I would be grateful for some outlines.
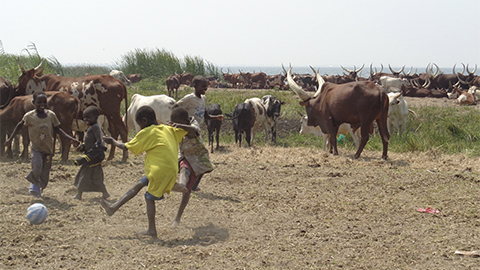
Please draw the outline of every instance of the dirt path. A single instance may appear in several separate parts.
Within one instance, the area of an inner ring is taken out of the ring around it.
[[[147,227],[143,191],[110,218],[105,214],[99,204],[100,193],[85,193],[82,202],[70,198],[76,193],[72,183],[78,168],[72,165],[60,165],[56,159],[51,173],[52,181],[41,199],[30,197],[24,177],[31,165],[14,162],[0,162],[1,179],[0,184],[0,269],[301,269],[476,269],[480,263],[478,258],[455,255],[456,250],[480,250],[479,215],[479,182],[480,163],[478,158],[472,159],[461,155],[445,156],[435,152],[402,154],[390,153],[388,161],[380,160],[381,152],[364,151],[360,159],[353,160],[353,151],[340,149],[340,156],[331,156],[317,149],[258,147],[240,149],[232,145],[223,145],[222,150],[210,156],[217,168],[201,181],[202,191],[193,195],[180,226],[175,228],[170,227],[182,196],[174,192],[157,204],[157,228],[160,240],[139,236],[134,233]],[[130,188],[132,182],[143,175],[143,156],[129,158],[129,163],[105,162],[104,167],[107,187],[114,201]],[[28,206],[36,202],[44,203],[51,213],[44,224],[34,226],[27,223],[25,213]],[[415,209],[429,207],[440,210],[439,214],[420,213]]]

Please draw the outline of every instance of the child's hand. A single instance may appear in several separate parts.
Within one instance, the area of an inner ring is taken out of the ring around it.
[[[108,136],[103,136],[103,139],[105,143],[109,144],[113,144],[114,139],[112,138],[114,137]]]
[[[217,118],[217,120],[222,121],[224,120],[224,116],[222,115],[218,115]]]
[[[74,147],[78,148],[80,146],[81,142],[77,140],[72,140],[71,143],[72,143]]]
[[[178,126],[178,124],[170,121],[166,121],[168,122],[166,124],[173,127],[177,128]]]
[[[5,147],[9,147],[11,144],[12,140],[11,139],[7,139],[4,144]]]
[[[82,144],[78,146],[77,145],[76,150],[79,152],[84,152],[85,150],[85,146],[86,145]]]

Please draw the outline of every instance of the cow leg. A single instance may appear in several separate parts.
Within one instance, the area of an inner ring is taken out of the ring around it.
[[[245,131],[246,135],[245,134],[246,140],[247,141],[249,148],[251,145],[251,141],[253,141],[253,139],[251,137],[251,131],[252,130],[248,129]]]
[[[359,158],[361,153],[369,139],[369,137],[370,125],[362,125],[361,128],[361,134],[360,143],[354,156],[354,158]]]
[[[217,151],[219,148],[219,141],[220,127],[217,127],[216,132],[216,144],[217,142],[216,147]]]
[[[382,121],[381,119],[376,119],[378,128],[381,138],[383,146],[382,160],[383,159],[385,159],[385,161],[388,157],[388,148],[389,138],[390,134],[389,133],[386,125],[386,121]],[[363,132],[364,134],[363,127],[362,128],[362,140],[363,138]]]
[[[271,128],[272,137],[272,141],[275,146],[276,144],[276,125]]]

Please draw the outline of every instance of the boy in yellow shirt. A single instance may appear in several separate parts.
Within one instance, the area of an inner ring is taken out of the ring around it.
[[[153,237],[157,237],[157,233],[155,223],[155,201],[163,199],[163,195],[171,191],[188,192],[187,187],[176,184],[176,180],[178,172],[178,146],[184,136],[190,133],[195,133],[197,130],[189,125],[188,114],[185,109],[177,108],[172,111],[171,118],[172,122],[167,125],[158,125],[154,110],[148,106],[142,106],[136,113],[136,122],[142,129],[132,140],[126,143],[121,143],[115,140],[111,137],[104,137],[104,141],[122,149],[127,149],[136,155],[146,151],[145,162],[145,176],[138,180],[132,188],[121,198],[116,202],[112,204],[103,199],[101,203],[107,214],[111,216],[124,204],[134,197],[144,186],[148,186],[145,196],[147,210],[148,224],[148,230],[139,234],[149,235]]]

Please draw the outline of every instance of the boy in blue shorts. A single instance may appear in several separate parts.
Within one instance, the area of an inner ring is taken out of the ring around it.
[[[177,108],[172,111],[170,125],[158,125],[154,110],[148,106],[142,106],[136,113],[136,121],[142,130],[130,141],[126,143],[121,143],[115,140],[111,137],[103,137],[106,143],[111,144],[124,150],[127,149],[136,155],[146,151],[145,164],[145,176],[138,180],[135,184],[124,196],[114,203],[109,203],[102,198],[101,205],[109,216],[113,215],[120,207],[134,197],[144,186],[148,186],[145,198],[147,210],[148,224],[148,230],[140,233],[148,236],[157,237],[157,233],[155,223],[155,201],[163,199],[165,194],[171,191],[188,192],[187,188],[176,183],[178,171],[178,146],[184,136],[191,133],[196,133],[196,129],[187,124],[180,123],[189,123],[188,118],[188,114],[183,108]]]

